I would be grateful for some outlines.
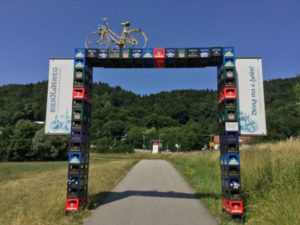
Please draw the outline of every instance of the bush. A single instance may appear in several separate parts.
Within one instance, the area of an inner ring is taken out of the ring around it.
[[[95,152],[100,153],[133,153],[134,151],[134,147],[131,145],[123,141],[116,141],[112,138],[106,137],[102,138],[97,142],[97,144],[95,148],[93,148],[94,153]]]
[[[115,153],[133,153],[134,151],[134,147],[131,145],[123,142],[119,142],[114,146],[112,148],[112,152]]]

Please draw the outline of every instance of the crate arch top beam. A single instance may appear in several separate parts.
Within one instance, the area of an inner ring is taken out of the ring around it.
[[[241,182],[239,148],[239,135],[237,101],[237,88],[235,62],[235,52],[234,47],[211,47],[209,48],[156,48],[134,49],[85,49],[81,48],[75,49],[74,60],[74,79],[73,88],[72,119],[70,142],[67,192],[66,207],[66,212],[77,211],[87,203],[88,172],[89,164],[90,125],[91,119],[93,67],[116,68],[183,68],[218,67],[218,89],[219,131],[221,147],[220,156],[222,192],[222,208],[233,216],[243,217],[243,204],[241,194]]]

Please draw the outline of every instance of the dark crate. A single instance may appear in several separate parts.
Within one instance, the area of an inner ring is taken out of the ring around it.
[[[241,190],[229,190],[225,188],[222,188],[222,196],[226,198],[227,200],[232,201],[241,201],[242,199],[242,197]]]
[[[90,149],[89,144],[89,139],[88,141],[82,142],[77,142],[77,141],[75,142],[71,141],[70,144],[70,152],[89,152]]]
[[[76,174],[79,175],[88,175],[88,170],[89,166],[87,162],[86,164],[69,164],[68,173],[70,175]]]
[[[91,103],[88,101],[84,99],[73,99],[73,103],[72,105],[73,109],[83,109],[90,112],[91,110]]]
[[[99,49],[98,52],[98,58],[101,59],[108,59],[109,57],[109,49]]]
[[[230,190],[241,190],[241,180],[240,176],[222,176],[222,186],[227,189]]]
[[[236,99],[223,99],[223,100],[219,105],[219,112],[223,112],[225,109],[232,108],[236,108],[237,106]]]
[[[70,188],[78,188],[86,184],[87,184],[88,178],[88,176],[86,175],[81,175],[72,174],[68,175],[68,183],[67,187]]]
[[[225,122],[223,121],[230,122],[237,121],[238,117],[237,113],[237,109],[233,108],[226,108],[228,109],[224,109],[224,110],[221,114],[220,112],[219,120],[220,118],[220,123]]]
[[[168,59],[173,59],[177,58],[177,49],[175,48],[166,48],[165,51],[165,58]]]
[[[87,185],[82,185],[84,186],[81,186],[77,188],[67,188],[67,198],[79,198],[87,195]]]
[[[198,48],[188,48],[187,51],[187,57],[190,58],[200,58],[200,49]]]
[[[222,153],[239,153],[239,144],[237,143],[228,143],[228,144],[226,143],[222,144],[221,142],[220,147],[221,154]]]
[[[187,49],[185,48],[178,48],[177,51],[177,58],[187,58]]]
[[[221,166],[221,174],[225,176],[240,176],[240,166]]]
[[[116,59],[120,58],[120,50],[118,49],[110,49],[109,54],[109,58],[114,59]]]
[[[90,121],[91,113],[88,109],[80,108],[73,108],[72,111],[72,120],[89,121]]]
[[[209,48],[200,48],[199,53],[200,58],[203,59],[209,59],[211,57],[211,53]]]
[[[98,56],[98,49],[86,49],[86,58],[97,58]]]
[[[142,58],[142,49],[140,48],[136,48],[138,49],[132,49],[132,58],[137,59]]]
[[[124,59],[130,59],[132,56],[132,49],[121,49],[121,58]]]
[[[212,47],[211,49],[210,47],[210,52],[212,57],[221,57],[222,55],[222,47]]]

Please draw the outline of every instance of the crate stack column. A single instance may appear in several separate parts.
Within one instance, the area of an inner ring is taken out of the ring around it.
[[[235,59],[235,52],[233,47],[223,47],[223,63],[218,68],[218,72],[219,114],[220,130],[219,128],[220,142],[221,177],[222,189],[222,208],[234,217],[243,217],[243,206],[241,192],[240,156],[239,155],[239,130],[238,121],[237,98]]]
[[[90,132],[91,109],[92,77],[92,67],[86,64],[85,49],[75,49],[74,64],[74,76],[73,91],[72,116],[69,153],[68,177],[67,188],[66,211],[67,213],[71,211],[78,211],[80,207],[85,206],[87,202],[88,180],[89,158]]]

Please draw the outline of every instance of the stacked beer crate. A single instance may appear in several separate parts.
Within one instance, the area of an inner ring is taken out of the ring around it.
[[[72,116],[70,140],[69,158],[67,190],[66,208],[66,212],[77,211],[87,203],[88,179],[89,157],[90,128],[91,112],[92,74],[92,68],[86,64],[85,49],[75,49],[74,66],[74,76],[73,91]]]
[[[235,52],[233,47],[223,47],[223,63],[218,68],[218,84],[219,102],[220,142],[221,177],[222,189],[222,208],[233,216],[242,218],[243,212],[243,206],[241,192],[241,178],[240,167],[239,144],[239,133],[238,118],[237,101],[237,90],[236,86],[237,82],[236,78],[235,59]]]

